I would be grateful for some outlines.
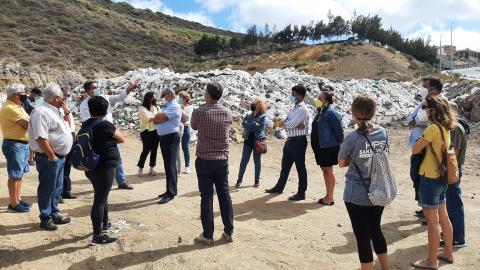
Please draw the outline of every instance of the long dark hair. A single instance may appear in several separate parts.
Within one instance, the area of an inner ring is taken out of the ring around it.
[[[152,105],[156,105],[154,100],[153,104],[152,103],[152,99],[154,99],[154,92],[150,91],[146,93],[143,99],[142,106],[143,106],[149,110],[151,109],[151,105]]]

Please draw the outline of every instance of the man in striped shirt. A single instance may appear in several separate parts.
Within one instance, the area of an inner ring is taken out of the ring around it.
[[[193,111],[191,119],[191,128],[198,131],[198,141],[196,151],[197,158],[195,164],[197,175],[199,188],[201,195],[201,217],[203,232],[196,237],[194,241],[209,245],[213,244],[214,223],[213,206],[213,197],[214,185],[218,197],[221,215],[224,226],[224,231],[222,235],[222,239],[228,242],[233,242],[233,209],[231,197],[229,192],[228,177],[229,133],[230,127],[232,123],[232,115],[230,110],[218,104],[218,100],[222,97],[223,89],[221,85],[217,83],[211,83],[206,86],[205,95],[206,104],[201,106]]]
[[[305,193],[307,189],[307,173],[305,163],[305,158],[307,146],[307,140],[309,121],[310,116],[304,100],[307,90],[303,85],[293,86],[290,101],[296,104],[291,108],[285,121],[278,123],[279,126],[283,125],[287,133],[288,138],[284,146],[283,152],[281,173],[276,185],[272,188],[265,191],[267,193],[282,193],[285,187],[293,163],[295,163],[299,180],[299,184],[297,193],[289,198],[289,200],[296,201],[305,199]]]

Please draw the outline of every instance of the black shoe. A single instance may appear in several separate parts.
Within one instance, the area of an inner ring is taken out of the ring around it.
[[[415,216],[418,217],[424,217],[423,210],[419,210],[415,211]]]
[[[40,229],[41,228],[48,231],[53,231],[58,229],[58,226],[54,224],[52,220],[51,219],[47,221],[41,221],[40,225]]]
[[[260,186],[259,181],[255,181],[254,186],[256,188],[258,188]]]
[[[32,203],[29,203],[25,201],[21,200],[20,199],[19,204],[20,204],[26,207],[31,208],[32,207]]]
[[[57,216],[52,216],[52,220],[54,224],[59,225],[67,224],[71,222],[71,219],[68,217],[64,217],[60,215],[55,215]]]
[[[455,248],[459,248],[466,247],[466,243],[464,242],[453,241],[453,243],[452,247]],[[445,241],[443,240],[441,240],[439,244],[440,244],[441,247],[445,247]]]
[[[117,188],[121,189],[132,190],[134,189],[132,185],[131,185],[126,182],[117,186],[119,187]]]
[[[159,204],[165,204],[174,199],[174,197],[169,195],[165,195],[167,196],[162,197],[160,201],[159,200]]]
[[[288,200],[292,201],[296,201],[305,200],[305,195],[303,194],[298,194],[298,193],[288,198]]]
[[[283,192],[279,190],[274,187],[275,188],[267,189],[266,188],[265,193],[275,194],[279,194],[283,193]]]
[[[237,181],[235,185],[236,188],[238,188],[242,187],[242,181]]]
[[[102,231],[109,231],[109,230],[112,226],[111,222],[109,221],[105,222],[103,222]]]
[[[166,192],[161,194],[157,197],[161,198],[166,196],[170,193]]]
[[[103,233],[97,236],[94,235],[92,239],[92,245],[103,245],[113,243],[118,239],[110,237],[106,234]]]
[[[422,227],[423,226],[427,226],[427,221],[425,220],[421,222]]]
[[[60,204],[63,204],[64,202],[64,201],[62,197],[59,201]]]
[[[70,194],[70,193],[66,193],[62,195],[62,199],[75,199],[78,197],[73,195]]]

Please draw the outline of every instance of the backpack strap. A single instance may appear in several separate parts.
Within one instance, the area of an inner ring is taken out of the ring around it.
[[[431,142],[430,141],[429,145],[434,156],[435,156],[434,160],[436,161],[438,167],[440,167],[442,158],[439,162],[439,160],[437,155],[433,147]],[[446,143],[442,128],[441,127],[438,123],[434,123],[438,128],[442,138],[443,144],[446,148]]]
[[[358,166],[352,156],[353,152],[353,148],[350,154],[350,161],[352,162],[356,169],[360,178],[367,189],[368,191],[369,189],[369,185],[368,187],[367,182],[363,176],[362,176],[360,168]],[[368,138],[364,135],[363,134],[361,135],[365,137],[372,148],[373,149],[372,145]],[[357,139],[358,141],[358,136]]]

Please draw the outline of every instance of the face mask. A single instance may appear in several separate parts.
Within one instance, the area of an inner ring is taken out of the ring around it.
[[[251,104],[250,109],[252,112],[256,111],[256,105],[255,104]]]
[[[28,98],[27,95],[20,95],[20,99],[23,104],[27,99]]]
[[[94,96],[98,96],[102,95],[102,90],[98,88],[97,87],[94,91]]]
[[[318,99],[317,98],[314,102],[316,108],[321,108],[323,104],[324,103],[320,100]]]
[[[422,122],[427,122],[429,120],[428,117],[428,113],[424,110],[422,109],[421,111],[420,109],[417,115],[418,120]]]
[[[297,99],[295,96],[290,96],[290,100],[292,103],[296,103]]]
[[[36,97],[35,98],[35,104],[38,105],[42,104],[44,100],[43,101],[43,97],[38,96]]]
[[[428,94],[428,90],[424,88],[423,88],[419,90],[419,94],[423,100]]]
[[[182,105],[183,103],[183,98],[178,98],[177,101],[178,104]]]

